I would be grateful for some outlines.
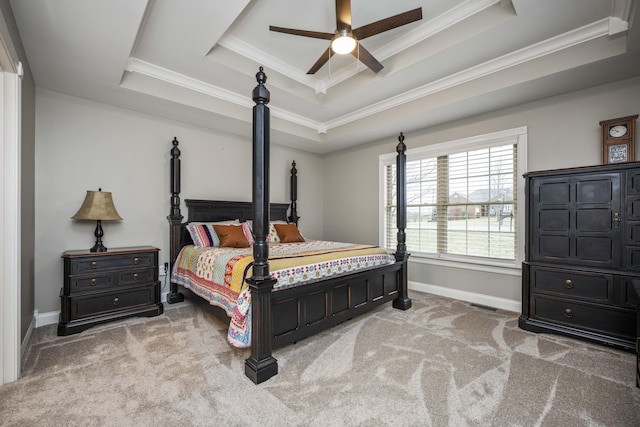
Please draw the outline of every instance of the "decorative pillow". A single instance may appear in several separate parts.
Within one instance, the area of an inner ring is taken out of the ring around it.
[[[270,222],[269,227],[269,232],[266,238],[266,242],[269,243],[280,243],[280,239],[276,230],[274,226],[275,224],[274,222]]]
[[[276,230],[274,227],[274,224],[287,224],[287,222],[279,220],[274,221],[270,221],[269,226],[269,231],[265,241],[268,243],[280,243],[280,239]],[[253,236],[252,226],[252,220],[247,220],[246,223],[248,226],[251,235]],[[253,237],[249,240],[253,243]]]
[[[206,222],[192,222],[187,224],[186,228],[190,235],[193,242],[196,247],[212,247],[220,245],[220,241],[212,225],[233,224],[239,224],[239,220],[234,220],[204,223]]]
[[[247,222],[243,222],[241,225],[243,230],[243,233],[245,237],[251,246],[254,242],[254,240],[252,232],[250,225],[251,224]]]
[[[300,233],[297,227],[294,223],[286,224],[279,224],[275,223],[277,224],[273,224],[276,230],[280,240],[283,243],[304,242],[305,240]]]
[[[243,248],[251,246],[245,237],[243,230],[243,227],[238,225],[213,225],[213,227],[220,240],[220,247],[224,247]]]

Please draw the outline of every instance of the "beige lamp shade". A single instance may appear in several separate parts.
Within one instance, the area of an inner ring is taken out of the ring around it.
[[[71,218],[78,220],[122,220],[122,219],[116,210],[112,198],[112,192],[102,192],[100,188],[98,191],[87,191],[85,199],[82,205],[76,214]]]
[[[102,192],[100,188],[98,191],[87,191],[85,199],[79,210],[72,218],[78,220],[96,220],[97,222],[95,233],[96,241],[94,246],[89,250],[92,252],[104,252],[108,249],[102,244],[102,238],[104,234],[101,224],[102,220],[123,220],[116,210],[112,200],[112,196],[110,192]]]

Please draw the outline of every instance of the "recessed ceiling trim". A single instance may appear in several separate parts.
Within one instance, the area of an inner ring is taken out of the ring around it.
[[[129,58],[125,67],[125,70],[133,73],[137,73],[198,92],[239,105],[250,108],[253,104],[250,98],[246,96],[242,96],[228,90],[215,86],[162,67],[141,60],[136,58]]]
[[[366,68],[354,67],[347,67],[322,79],[311,77],[304,72],[299,70],[239,39],[230,35],[220,40],[218,44],[235,53],[257,62],[262,65],[315,90],[316,94],[325,94],[327,89],[348,79]],[[432,19],[392,42],[371,53],[382,61],[440,32],[445,30],[470,17],[502,1],[500,0],[479,0],[472,2],[465,2]]]
[[[619,31],[623,26],[615,19],[606,18],[502,56],[435,81],[328,121],[324,123],[318,122],[272,105],[271,110],[274,116],[305,127],[313,129],[321,135],[327,131],[407,103],[466,83],[503,70],[531,61],[603,36],[609,36],[612,30]],[[250,98],[189,77],[135,58],[129,58],[126,68],[127,71],[138,73],[245,107],[252,108],[253,104]]]
[[[325,123],[327,130],[341,126],[430,95],[521,64],[604,36],[609,36],[610,28],[610,19],[606,18],[521,49],[451,75],[363,108],[329,121]]]
[[[318,83],[318,79],[310,76],[303,72],[291,66],[277,58],[270,55],[235,37],[230,35],[219,41],[218,45],[230,50],[235,53],[245,57],[267,68],[282,74],[300,83],[313,89],[317,89]]]
[[[247,108],[253,108],[254,104],[250,97],[238,94],[184,75],[175,72],[135,58],[129,58],[125,70],[129,72],[142,74],[171,84],[191,90]],[[269,106],[273,116],[314,130],[319,133],[324,133],[322,123],[315,121],[294,113],[289,112],[277,107]]]
[[[441,32],[500,2],[500,0],[486,0],[474,2],[464,2],[442,14],[433,18],[424,24],[412,30],[408,33],[398,38],[375,51],[378,58],[385,59],[411,47],[412,46]]]

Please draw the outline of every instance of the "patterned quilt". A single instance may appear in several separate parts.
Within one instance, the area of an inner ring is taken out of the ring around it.
[[[250,290],[244,279],[251,277],[253,264],[253,248],[233,248],[184,246],[179,254],[174,265],[171,277],[172,281],[189,289],[212,304],[223,308],[231,319],[228,334],[228,341],[236,347],[245,348],[250,346],[251,336],[251,299]],[[375,246],[323,241],[308,241],[299,243],[269,243],[269,267],[272,277],[277,280],[274,290],[297,286],[330,277],[394,263],[396,259],[384,249]]]

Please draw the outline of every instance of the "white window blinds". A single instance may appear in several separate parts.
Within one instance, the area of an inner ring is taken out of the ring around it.
[[[518,189],[518,152],[518,138],[497,138],[477,144],[448,145],[452,152],[433,155],[433,150],[415,154],[408,152],[407,171],[407,214],[406,241],[409,252],[441,255],[446,254],[459,256],[487,258],[514,262],[518,257],[517,245],[518,217],[517,201]],[[384,164],[385,186],[385,246],[393,248],[396,244],[396,166],[391,161]]]

